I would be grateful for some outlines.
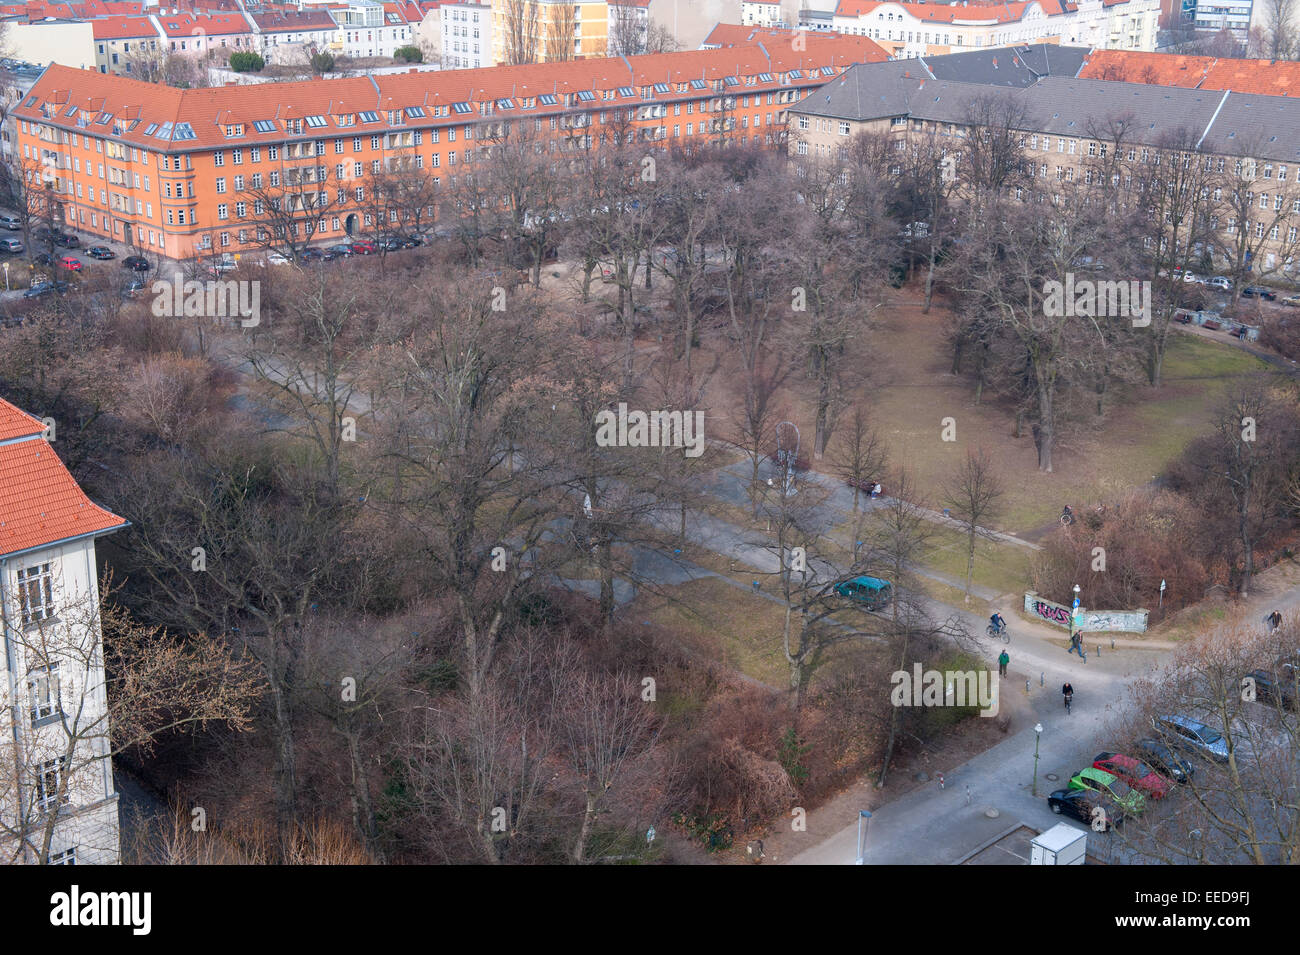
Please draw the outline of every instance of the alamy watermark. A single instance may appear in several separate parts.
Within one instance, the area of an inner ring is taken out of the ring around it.
[[[704,415],[702,411],[629,411],[626,403],[620,402],[617,411],[603,410],[595,415],[597,447],[682,447],[686,457],[699,457],[704,451]]]
[[[995,717],[999,711],[999,684],[989,670],[953,671],[922,670],[922,664],[914,663],[912,671],[895,671],[890,678],[893,688],[890,696],[891,704],[897,707],[978,707],[980,717]]]
[[[150,287],[155,297],[152,304],[152,314],[161,317],[180,317],[239,318],[241,327],[250,328],[260,324],[260,281],[217,280],[199,281],[184,281],[181,273],[175,273],[172,281],[158,280]]]
[[[1073,272],[1066,272],[1064,282],[1053,280],[1044,282],[1043,295],[1043,311],[1047,317],[1068,317],[1083,316],[1101,318],[1130,318],[1134,327],[1148,327],[1151,321],[1151,283],[1147,281],[1098,281],[1086,278],[1077,281]]]

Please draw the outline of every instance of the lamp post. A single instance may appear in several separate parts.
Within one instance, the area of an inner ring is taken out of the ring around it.
[[[3,268],[5,276],[6,291],[10,291],[9,276],[9,262],[5,261],[3,264]]]
[[[1074,595],[1070,626],[1070,634],[1071,644],[1073,641],[1077,620],[1079,613],[1079,604],[1080,586],[1076,583],[1073,588]]]
[[[1034,771],[1033,779],[1031,785],[1031,793],[1034,797],[1038,796],[1036,787],[1037,781],[1037,770],[1039,758],[1039,742],[1043,731],[1043,727],[1041,723],[1037,723],[1034,728],[1035,738]]]
[[[858,847],[857,852],[856,865],[864,865],[865,845],[865,838],[867,829],[872,813],[866,810],[861,810],[858,822]]]

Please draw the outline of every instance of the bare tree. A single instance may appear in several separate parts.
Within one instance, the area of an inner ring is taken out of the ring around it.
[[[511,65],[534,63],[539,60],[540,26],[541,15],[539,0],[504,0],[500,25],[505,63]]]
[[[995,472],[992,460],[984,449],[969,450],[961,465],[945,484],[943,491],[943,503],[948,506],[956,520],[962,524],[967,544],[967,566],[965,586],[965,600],[969,603],[974,568],[977,542],[980,537],[991,537],[986,526],[999,513],[1004,491],[1002,482]]]

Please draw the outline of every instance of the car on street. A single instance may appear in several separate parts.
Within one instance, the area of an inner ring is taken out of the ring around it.
[[[1258,297],[1268,301],[1274,301],[1278,297],[1275,291],[1267,287],[1251,285],[1244,288],[1241,293],[1243,297]]]
[[[1198,284],[1205,285],[1207,280],[1193,272],[1190,271],[1182,273],[1182,282],[1189,284]]]
[[[1297,705],[1297,669],[1289,664],[1277,667],[1277,673],[1261,669],[1246,674],[1246,679],[1252,680],[1256,700],[1267,703],[1278,704],[1288,709],[1295,709]]]
[[[1107,800],[1101,794],[1088,789],[1061,789],[1053,792],[1047,797],[1048,805],[1053,813],[1069,816],[1091,827],[1097,821],[1101,821],[1103,831],[1108,831],[1123,822],[1124,813],[1107,804]]]
[[[1181,757],[1158,739],[1145,738],[1138,740],[1134,747],[1147,764],[1163,775],[1177,783],[1187,783],[1194,774],[1195,769],[1191,763]]]
[[[1290,307],[1300,307],[1300,294],[1294,294],[1283,297],[1279,304]]]
[[[97,260],[111,260],[116,258],[116,253],[109,248],[101,245],[95,245],[89,247],[85,250],[88,255]]]
[[[1229,760],[1229,751],[1227,742],[1220,733],[1202,722],[1179,714],[1170,714],[1153,717],[1152,724],[1162,738],[1174,746],[1190,753],[1224,763]]]
[[[52,266],[55,260],[53,258],[49,253],[42,252],[37,254],[33,258],[33,263],[37,265],[48,266]]]
[[[77,237],[71,234],[52,230],[48,228],[43,228],[36,231],[36,236],[41,242],[50,243],[69,248],[75,248],[79,247],[80,243]]]
[[[124,297],[131,298],[143,293],[147,287],[145,282],[139,279],[131,279],[123,289],[122,293]]]
[[[22,240],[15,238],[5,238],[0,240],[0,252],[15,254],[21,253],[25,251],[25,247]]]
[[[1140,814],[1145,807],[1145,798],[1113,774],[1089,766],[1075,774],[1070,780],[1068,788],[1092,790],[1108,797],[1127,814]]]
[[[73,256],[64,256],[59,259],[58,263],[60,267],[72,271],[80,271],[83,267],[83,263],[77,258]]]
[[[863,575],[841,582],[835,586],[834,591],[839,596],[859,604],[869,610],[884,610],[892,598],[892,586],[889,582],[873,577]]]
[[[1112,774],[1146,797],[1157,799],[1164,798],[1172,788],[1172,784],[1143,761],[1124,754],[1107,752],[1097,754],[1093,762],[1093,768]]]
[[[388,237],[379,240],[375,243],[377,250],[385,252],[392,252],[401,250],[404,246],[400,240],[394,237]]]
[[[32,298],[41,297],[50,293],[54,292],[60,295],[65,294],[69,288],[68,284],[64,282],[56,282],[45,281],[36,283],[23,293],[23,298]]]
[[[327,259],[345,258],[355,255],[351,245],[344,243],[330,246],[325,249],[325,254]]]
[[[331,258],[327,253],[316,247],[305,247],[298,254],[299,260],[304,262],[319,261],[323,261]]]
[[[1231,280],[1224,276],[1214,276],[1206,281],[1205,284],[1208,288],[1211,288],[1226,292],[1231,291],[1233,284]]]
[[[150,263],[144,257],[136,255],[130,255],[122,260],[123,267],[139,272],[148,272],[151,268]]]
[[[10,215],[0,215],[0,228],[12,231],[21,231],[22,227],[22,223],[18,216]]]
[[[426,240],[422,237],[417,235],[411,235],[407,236],[401,236],[397,238],[403,249],[411,249],[419,247],[425,244]]]
[[[265,261],[269,265],[280,265],[289,264],[290,260],[284,255],[276,251],[272,251],[267,254]]]
[[[353,254],[362,255],[369,255],[378,253],[378,248],[375,242],[367,239],[359,239],[351,242],[350,249]]]

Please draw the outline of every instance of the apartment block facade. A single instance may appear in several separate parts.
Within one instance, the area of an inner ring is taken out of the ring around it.
[[[788,148],[793,156],[837,160],[857,134],[870,133],[892,137],[900,151],[919,138],[933,138],[959,171],[965,142],[979,131],[971,126],[972,104],[1005,98],[1013,108],[1000,114],[1024,116],[1018,142],[1027,176],[1045,182],[1082,182],[1125,192],[1164,166],[1193,164],[1204,172],[1203,208],[1213,241],[1208,242],[1216,269],[1235,253],[1251,274],[1300,282],[1300,99],[1220,90],[1185,89],[1047,74],[1015,87],[940,79],[917,60],[856,66],[791,109]],[[1110,156],[1112,170],[1106,183],[1096,178],[1100,162]]]
[[[236,253],[262,247],[280,209],[315,209],[313,239],[333,242],[375,226],[367,221],[366,190],[369,177],[401,167],[427,171],[437,186],[449,186],[478,160],[483,139],[501,135],[512,123],[530,124],[561,148],[576,149],[599,142],[601,130],[624,119],[647,148],[721,141],[779,146],[783,141],[785,109],[854,63],[885,58],[872,41],[828,36],[727,49],[518,66],[183,90],[60,67],[50,67],[15,109],[18,173],[31,188],[48,188],[70,228],[113,239],[168,258],[186,258],[212,248]]]
[[[497,65],[536,62],[553,62],[607,56],[609,13],[607,0],[491,0],[493,61]]]
[[[0,853],[6,863],[113,864],[119,857],[118,797],[113,780],[108,733],[95,540],[124,527],[127,522],[91,502],[61,463],[50,442],[48,424],[0,399],[0,628],[3,632],[5,673],[0,682],[0,747],[6,751],[0,761]]]

